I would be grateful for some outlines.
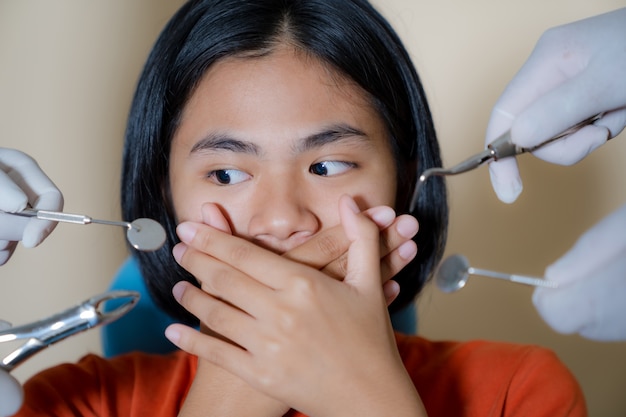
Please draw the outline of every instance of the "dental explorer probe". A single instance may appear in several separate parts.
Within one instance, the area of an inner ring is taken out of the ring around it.
[[[503,273],[471,267],[466,257],[459,254],[450,256],[441,263],[436,273],[436,284],[441,291],[448,293],[456,291],[464,287],[470,275],[477,275],[494,278],[507,280],[508,281],[527,285],[554,288],[558,287],[557,283],[539,278]]]
[[[126,236],[129,243],[136,249],[142,251],[153,251],[159,249],[164,244],[166,237],[165,231],[161,225],[153,219],[141,218],[135,220],[131,222],[103,220],[95,219],[85,215],[32,209],[28,208],[19,212],[10,214],[28,217],[35,217],[39,219],[46,220],[79,224],[89,224],[93,223],[106,225],[119,226],[127,229]]]
[[[574,133],[582,128],[596,121],[602,117],[604,113],[601,113],[584,120],[563,132],[533,147],[521,147],[512,143],[510,130],[504,133],[491,143],[481,152],[448,169],[442,168],[431,168],[426,170],[419,176],[411,199],[410,212],[413,212],[416,208],[420,190],[422,186],[430,176],[443,176],[460,174],[474,169],[488,162],[496,161],[502,158],[514,156],[524,153],[532,152],[548,144]]]

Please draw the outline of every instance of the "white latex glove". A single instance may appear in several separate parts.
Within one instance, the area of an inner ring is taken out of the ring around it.
[[[0,370],[0,417],[7,417],[16,414],[19,410],[23,402],[23,391],[21,386],[18,381],[9,374],[4,371]]]
[[[626,340],[626,204],[601,221],[581,236],[573,248],[560,259],[546,269],[545,278],[559,284],[558,289],[537,288],[533,295],[533,301],[540,314],[547,323],[557,331],[563,333],[577,333],[586,338],[605,341]]]
[[[33,208],[54,211],[62,211],[63,203],[63,197],[60,191],[46,175],[32,158],[22,152],[12,149],[0,148],[0,265],[5,264],[14,251],[18,241],[22,241],[23,247],[34,247],[41,243],[52,231],[57,223],[33,218],[28,218],[5,214],[20,211],[30,204]]]
[[[486,133],[486,145],[510,128],[513,143],[526,147],[536,145],[593,115],[606,112],[604,117],[567,138],[533,152],[535,156],[552,163],[569,165],[577,162],[623,130],[626,125],[626,8],[550,29],[544,33],[527,61],[509,84],[493,109]],[[515,158],[506,158],[496,162],[492,162],[489,167],[493,187],[500,200],[507,203],[514,202],[522,191],[522,183]]]
[[[17,413],[23,402],[23,391],[19,382],[8,373],[0,369],[0,417],[6,417]],[[0,331],[10,327],[9,323],[0,320]]]

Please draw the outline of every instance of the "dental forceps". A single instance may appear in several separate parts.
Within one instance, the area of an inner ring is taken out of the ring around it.
[[[35,354],[49,346],[68,337],[95,327],[107,324],[121,317],[133,308],[139,300],[139,293],[132,291],[119,291],[111,291],[92,297],[78,305],[39,321],[24,325],[10,328],[0,331],[0,343],[9,342],[20,339],[28,339],[26,343],[5,357],[0,363],[0,369],[10,372],[17,366]],[[111,307],[116,303],[123,302],[111,309],[105,305],[111,301]]]
[[[488,162],[495,161],[504,158],[518,155],[523,153],[532,152],[548,144],[574,133],[583,127],[593,123],[602,117],[604,113],[601,113],[584,120],[563,132],[533,147],[521,147],[512,143],[510,130],[504,133],[491,143],[481,152],[448,169],[442,168],[431,168],[424,171],[418,179],[411,199],[410,212],[414,211],[416,207],[420,189],[430,176],[440,176],[455,175],[472,170]]]

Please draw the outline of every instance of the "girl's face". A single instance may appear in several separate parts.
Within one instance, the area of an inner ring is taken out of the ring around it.
[[[169,173],[172,202],[178,221],[201,221],[201,206],[208,202],[217,203],[230,223],[233,233],[279,253],[292,249],[322,230],[339,224],[338,201],[343,194],[352,195],[361,209],[379,205],[393,206],[396,194],[396,168],[384,124],[360,88],[312,58],[287,48],[280,48],[265,57],[226,58],[213,65],[203,78],[184,109],[180,124],[172,141]]]

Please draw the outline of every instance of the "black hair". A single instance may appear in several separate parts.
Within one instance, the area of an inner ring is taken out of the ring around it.
[[[156,252],[135,252],[146,285],[158,305],[175,318],[189,324],[196,324],[197,320],[176,302],[170,290],[177,281],[186,280],[198,285],[194,277],[177,264],[170,252],[178,240],[175,232],[176,222],[168,195],[168,165],[171,141],[185,105],[208,68],[225,56],[269,53],[279,44],[286,42],[316,58],[358,84],[367,94],[386,125],[397,166],[397,213],[407,213],[417,177],[424,169],[441,166],[440,152],[430,111],[420,79],[402,42],[386,20],[365,0],[192,0],[183,5],[162,31],[149,56],[140,77],[130,111],[124,147],[121,190],[123,217],[128,220],[144,217],[153,218],[165,227],[168,237],[164,246]],[[413,215],[419,220],[420,230],[415,239],[418,246],[418,256],[395,277],[401,288],[400,296],[390,307],[392,312],[412,301],[422,288],[442,256],[447,234],[448,210],[445,184],[442,178],[434,177],[425,184]]]

